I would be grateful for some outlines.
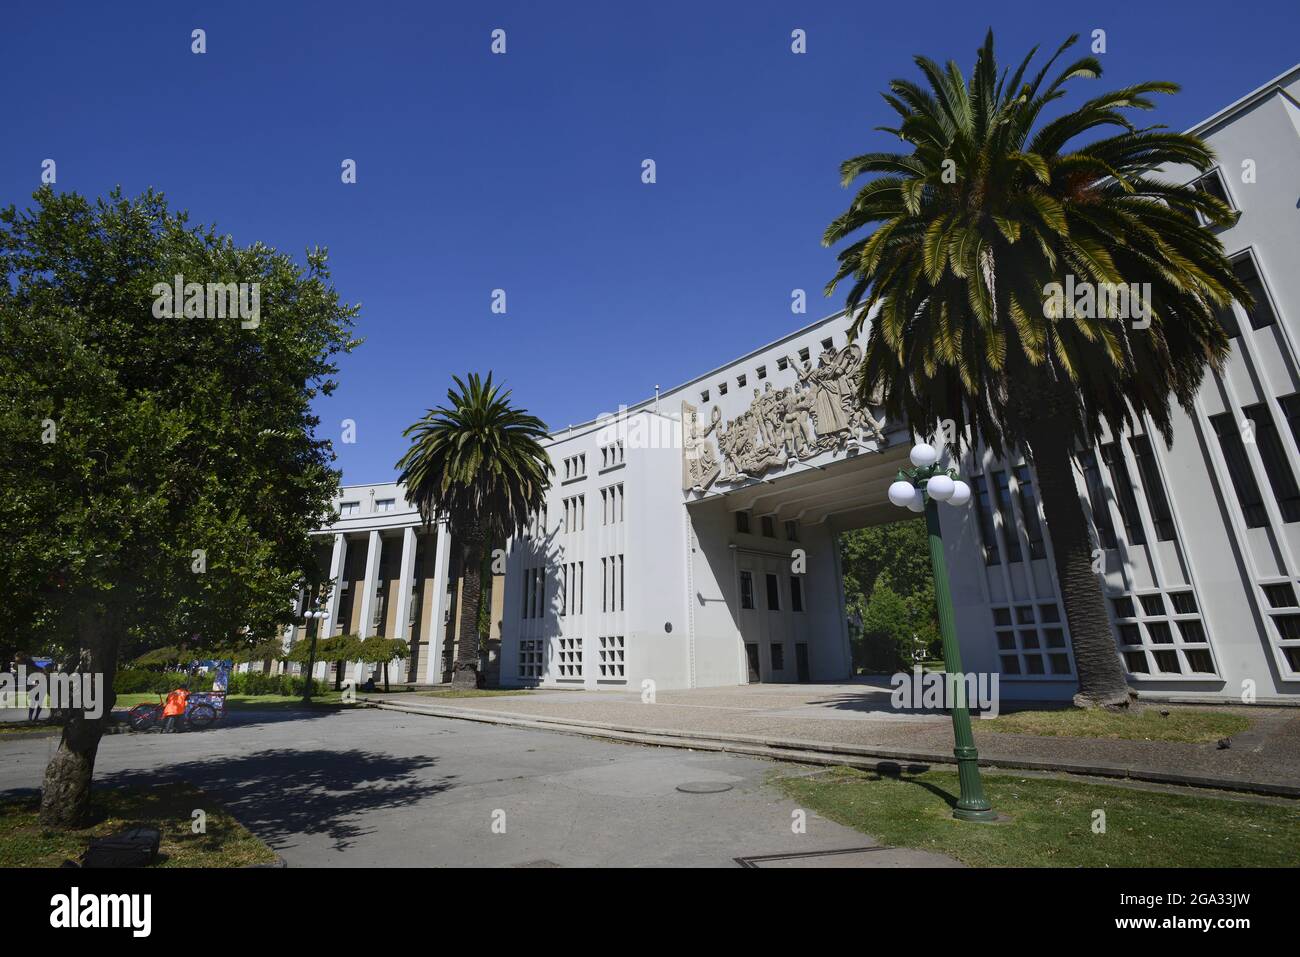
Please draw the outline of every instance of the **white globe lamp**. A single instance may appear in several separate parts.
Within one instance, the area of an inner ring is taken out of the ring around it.
[[[923,468],[928,467],[934,464],[938,456],[937,452],[931,445],[924,443],[919,443],[912,448],[910,455],[910,460],[913,465],[919,468]]]
[[[965,482],[961,480],[954,480],[954,489],[951,495],[947,500],[948,504],[954,506],[963,506],[969,502],[972,494],[970,486]]]
[[[891,503],[898,507],[908,507],[914,496],[915,489],[911,482],[899,480],[891,484],[888,490],[888,497]]]
[[[926,490],[930,497],[941,502],[949,502],[955,490],[955,482],[950,476],[943,474],[937,474],[928,479],[926,486]]]
[[[919,513],[924,512],[925,508],[925,501],[923,493],[920,489],[914,489],[914,493],[912,499],[906,505],[911,511]]]

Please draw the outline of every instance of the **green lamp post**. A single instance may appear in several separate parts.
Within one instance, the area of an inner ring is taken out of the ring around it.
[[[984,792],[978,768],[978,754],[974,743],[955,625],[955,620],[939,521],[938,502],[960,507],[970,501],[971,488],[958,478],[955,469],[945,469],[937,464],[938,453],[931,445],[920,443],[912,448],[909,458],[914,468],[900,470],[888,493],[891,503],[925,514],[935,587],[937,609],[946,670],[952,695],[951,709],[954,732],[954,753],[958,768],[960,795],[952,816],[958,820],[984,822],[996,820],[996,815]]]

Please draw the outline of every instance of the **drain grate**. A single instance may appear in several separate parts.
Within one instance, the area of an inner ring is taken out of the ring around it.
[[[728,783],[712,781],[702,781],[698,782],[686,782],[677,786],[676,790],[683,793],[694,794],[702,794],[721,793],[731,790],[734,786]]]

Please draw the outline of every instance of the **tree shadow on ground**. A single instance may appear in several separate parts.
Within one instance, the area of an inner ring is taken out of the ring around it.
[[[438,760],[428,756],[401,757],[374,751],[314,749],[310,750],[271,749],[238,756],[222,756],[170,764],[154,772],[127,770],[98,778],[97,787],[115,787],[181,779],[202,788],[232,812],[237,819],[273,848],[292,846],[298,835],[325,835],[338,851],[347,848],[377,829],[362,822],[372,812],[409,806],[454,787],[454,775],[438,778],[428,774]]]

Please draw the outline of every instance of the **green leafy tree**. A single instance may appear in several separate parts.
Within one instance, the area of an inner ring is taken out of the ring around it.
[[[939,637],[933,578],[924,519],[917,518],[851,531],[840,536],[840,552],[847,611],[862,624],[857,638],[860,660],[873,670],[889,670],[912,664],[914,646],[932,647]],[[892,619],[898,624],[887,628],[879,626],[881,622]]]
[[[447,390],[448,405],[432,409],[404,432],[412,444],[396,465],[409,496],[428,524],[445,515],[449,532],[462,549],[462,574],[459,643],[452,684],[471,687],[477,684],[483,568],[488,543],[508,540],[542,505],[554,470],[542,442],[548,436],[543,421],[509,404],[510,392],[493,384],[491,372],[485,379],[470,373],[466,382],[454,376],[455,388]]]
[[[312,399],[333,389],[334,356],[354,346],[349,330],[357,308],[342,304],[331,286],[324,251],[310,251],[304,266],[260,243],[243,248],[211,227],[193,227],[157,193],[93,200],[44,188],[35,194],[33,208],[0,212],[0,483],[6,504],[4,549],[0,549],[0,584],[9,618],[31,648],[52,649],[61,668],[102,675],[109,708],[120,650],[182,645],[189,650],[260,644],[289,623],[293,589],[314,562],[308,534],[327,516],[339,481],[328,441],[316,437]],[[84,820],[106,710],[99,720],[72,710],[45,774],[40,817],[47,825],[71,826]],[[256,317],[209,318],[162,309],[156,284],[171,286],[176,276],[198,283],[259,283],[261,304]]]
[[[1048,114],[1073,80],[1099,78],[1101,63],[1087,55],[1048,75],[1077,37],[1070,37],[1031,79],[1032,50],[1010,75],[997,64],[990,31],[968,81],[954,62],[944,68],[924,57],[915,58],[925,81],[894,80],[884,98],[899,117],[896,127],[881,127],[904,143],[906,152],[869,152],[842,163],[843,184],[869,176],[849,207],[824,232],[827,246],[845,241],[828,294],[843,280],[852,280],[845,303],[856,316],[855,335],[877,306],[865,350],[861,400],[879,388],[888,415],[905,418],[921,435],[937,433],[943,421],[955,421],[962,441],[1023,450],[1036,468],[1079,675],[1078,705],[1126,705],[1129,693],[1092,563],[1093,548],[1070,468],[1073,452],[1142,418],[1172,442],[1171,407],[1174,399],[1189,411],[1206,369],[1220,365],[1230,350],[1218,311],[1250,300],[1213,232],[1198,223],[1197,213],[1216,225],[1232,222],[1232,212],[1211,194],[1165,180],[1156,172],[1162,165],[1209,169],[1214,154],[1198,136],[1133,125],[1126,113],[1153,108],[1152,95],[1177,91],[1171,82],[1145,82],[1102,94],[1071,110]],[[1103,290],[1123,284],[1150,284],[1133,311],[1150,313],[1137,323],[1112,299],[1069,312],[1051,290],[1068,279]]]

